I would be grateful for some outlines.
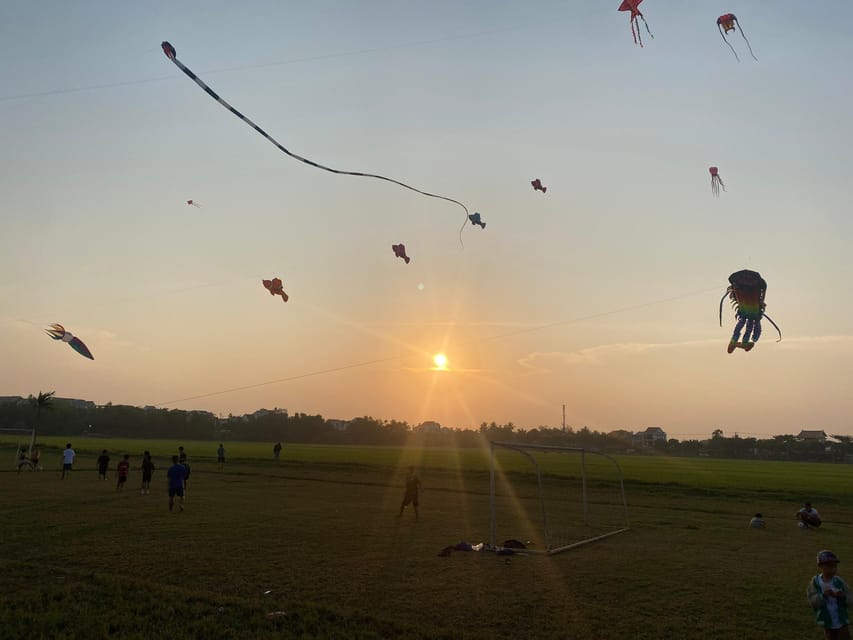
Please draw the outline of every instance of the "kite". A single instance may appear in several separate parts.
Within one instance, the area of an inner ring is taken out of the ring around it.
[[[49,325],[50,328],[45,330],[48,335],[55,340],[60,340],[66,343],[79,354],[91,360],[95,360],[87,346],[81,340],[65,330],[61,324],[54,323]]]
[[[193,201],[194,200],[187,200],[187,205],[193,206],[197,208],[200,208],[201,206]]]
[[[730,42],[727,40],[726,35],[729,31],[735,31],[736,27],[740,27],[740,32],[747,45],[752,58],[757,61],[757,59],[752,50],[749,42],[737,18],[734,14],[729,13],[721,16],[717,19],[718,28],[724,41],[730,48],[738,61],[740,63],[740,59]]]
[[[638,18],[642,20],[650,37],[654,38],[642,13],[640,12],[639,7],[643,0],[623,0],[618,9],[621,12],[625,12],[630,11],[630,22],[634,43],[639,45],[642,49],[643,46]]]
[[[328,167],[294,153],[288,150],[260,127],[236,109],[223,99],[177,59],[175,48],[167,41],[162,41],[161,46],[165,54],[178,68],[221,105],[239,118],[287,155],[310,166],[336,174],[372,178],[392,183],[425,196],[444,200],[457,205],[465,211],[465,217],[459,233],[460,243],[462,245],[462,232],[468,221],[469,210],[466,205],[461,202],[449,197],[423,191],[400,181],[382,175],[362,172],[340,170]]]
[[[468,217],[472,225],[478,225],[485,230],[486,224],[483,220],[482,222],[480,213],[470,214]]]
[[[396,257],[401,258],[405,261],[406,265],[410,262],[410,258],[406,254],[406,249],[404,244],[400,243],[401,244],[396,244],[392,245],[392,249]]]
[[[541,184],[541,180],[538,178],[530,182],[533,187],[535,191],[536,190],[540,191],[544,193],[547,191],[547,187],[546,187]]]
[[[758,272],[747,270],[742,270],[729,275],[730,284],[720,302],[720,326],[722,326],[722,319],[723,303],[726,297],[730,298],[737,322],[727,349],[727,353],[732,353],[737,347],[749,352],[761,336],[761,321],[764,317],[774,326],[779,334],[779,342],[782,338],[781,331],[774,321],[765,314],[765,299],[767,284]],[[741,331],[745,329],[742,342],[740,339]]]
[[[719,197],[720,193],[720,187],[723,191],[727,191],[726,190],[725,186],[719,175],[717,167],[713,166],[709,168],[709,170],[711,177],[711,182],[712,192],[714,196]]]
[[[281,295],[283,302],[288,302],[289,296],[284,292],[282,280],[276,277],[271,280],[262,280],[263,286],[269,291],[270,295]]]

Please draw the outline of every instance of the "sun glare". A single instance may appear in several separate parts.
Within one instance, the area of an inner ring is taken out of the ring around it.
[[[447,363],[448,365],[447,357],[443,354],[440,353],[433,356],[433,360],[436,370],[447,370]]]

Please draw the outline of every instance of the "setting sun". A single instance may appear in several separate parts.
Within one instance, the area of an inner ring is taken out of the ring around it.
[[[435,369],[440,370],[446,370],[448,361],[447,362],[447,357],[443,354],[436,354],[433,358],[434,366],[435,364]]]

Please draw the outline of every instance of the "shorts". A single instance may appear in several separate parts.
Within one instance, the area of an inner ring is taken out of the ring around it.
[[[72,464],[70,463],[64,463],[63,466],[63,470],[72,470]]]
[[[99,475],[106,475],[107,473],[108,468],[106,467],[99,467],[98,471]]]
[[[418,507],[418,494],[415,490],[415,492],[407,492],[404,497],[403,502],[403,506],[407,506],[410,502],[414,507]]]
[[[143,473],[142,480],[142,482],[151,482],[152,477],[152,473]]]
[[[120,484],[124,484],[127,480],[128,476],[124,475],[119,475],[118,478],[118,483]]]
[[[184,490],[181,486],[181,488],[171,488],[170,486],[169,491],[169,497],[173,497],[177,495],[177,496],[182,497],[184,496]]]
[[[223,456],[218,457],[218,463],[224,463],[225,461],[225,457]]]

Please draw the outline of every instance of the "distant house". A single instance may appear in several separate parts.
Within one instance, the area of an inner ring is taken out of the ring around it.
[[[346,431],[350,423],[350,421],[338,419],[327,419],[326,424],[332,429],[336,431]]]
[[[98,406],[92,401],[72,398],[52,397],[54,401],[60,403],[64,403],[74,408],[79,409],[94,409]]]
[[[25,400],[19,396],[0,396],[0,404],[6,404],[10,403],[19,404]]]
[[[822,430],[803,430],[796,436],[797,440],[812,442],[825,443],[827,440],[827,434]]]
[[[634,434],[634,444],[641,447],[653,447],[658,441],[667,442],[667,434],[659,427],[648,427],[643,431]]]
[[[268,415],[275,415],[277,414],[285,416],[283,417],[288,417],[288,410],[276,407],[272,411],[264,408],[258,410],[249,415],[253,418],[261,418]]]
[[[426,421],[413,428],[413,432],[420,433],[432,433],[441,431],[441,426],[438,422],[432,421]]]

